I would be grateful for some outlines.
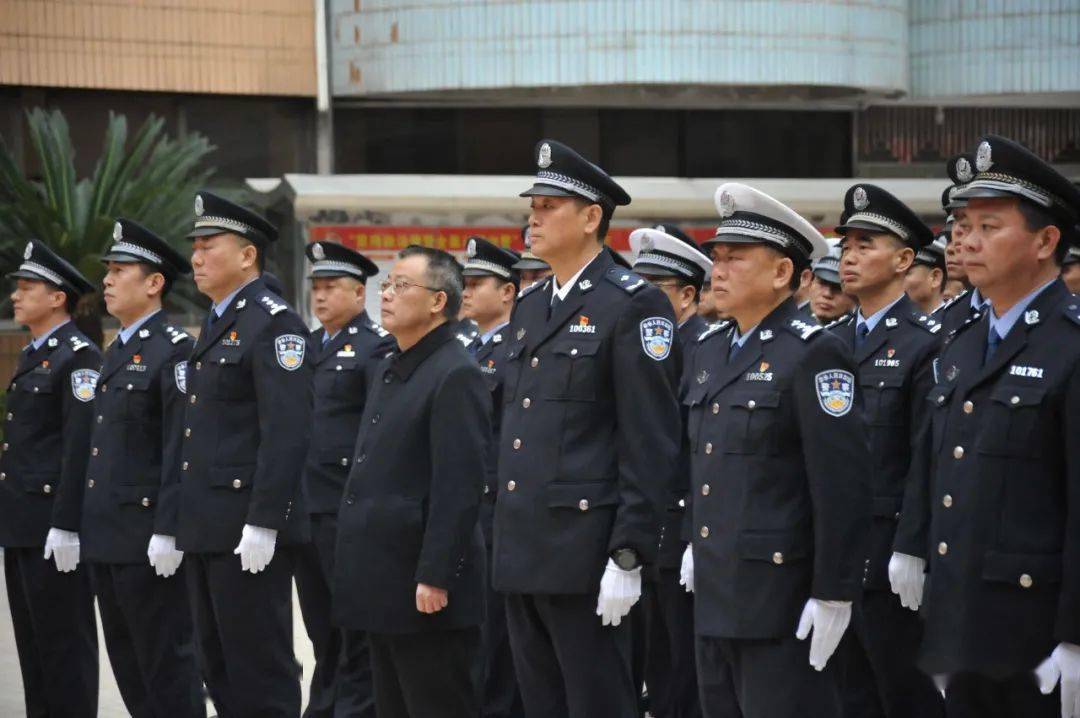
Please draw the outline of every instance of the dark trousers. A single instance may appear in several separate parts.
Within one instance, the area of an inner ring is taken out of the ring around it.
[[[92,594],[85,565],[67,574],[58,572],[53,561],[43,559],[43,547],[4,549],[5,580],[23,683],[26,714],[29,718],[92,718],[97,715],[98,695],[98,646]]]
[[[479,715],[479,698],[472,671],[479,650],[480,628],[473,628],[406,634],[387,634],[369,633],[376,711],[379,718],[475,718]]]
[[[629,623],[631,634],[631,673],[634,689],[638,704],[638,715],[644,715],[649,709],[655,687],[650,681],[647,685],[647,665],[651,659],[653,649],[652,642],[652,617],[651,605],[655,599],[655,581],[643,576],[641,587],[642,591],[640,598],[632,607],[624,621]]]
[[[148,563],[138,564],[89,564],[91,584],[97,600],[107,650],[115,678],[126,707],[133,718],[163,718],[206,717],[205,703],[195,655],[192,621],[184,581],[184,566],[171,578],[158,577]]]
[[[897,596],[888,591],[867,591],[853,607],[851,629],[845,635],[836,657],[840,676],[841,694],[846,718],[941,718],[944,714],[944,701],[931,678],[917,668],[916,661],[924,626],[917,613],[903,607]]]
[[[268,567],[258,574],[242,571],[239,557],[231,554],[185,554],[184,562],[200,665],[208,691],[220,718],[296,718],[300,713],[301,694],[299,680],[300,669],[293,652],[291,593],[293,555],[288,548],[279,547]]]
[[[296,553],[295,579],[300,607],[307,633],[313,645],[315,664],[310,681],[309,700],[303,714],[305,718],[374,718],[374,701],[371,680],[371,662],[367,638],[365,632],[339,629],[331,621],[333,563],[337,526],[336,515],[313,515],[311,519],[311,542],[294,549]]]
[[[572,595],[536,595],[510,594],[506,597],[507,624],[518,678],[527,717],[532,718],[631,718],[637,715],[637,698],[631,672],[631,627],[626,619],[617,627],[603,625],[596,613],[597,596],[592,594]]]
[[[976,673],[958,673],[950,675],[947,683],[945,703],[947,718],[1057,718],[1061,715],[1060,700],[1060,683],[1050,695],[1042,695],[1033,673],[1029,672],[1002,679],[993,679]]]
[[[809,665],[810,638],[802,642],[795,638],[793,628],[791,636],[777,639],[732,639],[698,636],[696,640],[699,689],[703,713],[706,718],[727,718],[740,715],[744,718],[839,718],[841,710],[834,672],[835,668],[831,661],[824,671],[818,672]],[[732,695],[737,703],[732,705]]]
[[[495,592],[487,581],[486,613],[483,627],[482,674],[482,706],[481,715],[485,718],[521,718],[525,714],[515,672],[507,625],[504,595]],[[492,549],[489,544],[486,548],[489,574],[490,575]]]
[[[650,635],[648,656],[645,669],[649,695],[650,712],[657,718],[697,718],[701,715],[696,674],[693,611],[693,594],[686,591],[684,586],[679,585],[679,569],[661,569],[658,582],[648,584],[646,608],[650,615],[649,626]]]

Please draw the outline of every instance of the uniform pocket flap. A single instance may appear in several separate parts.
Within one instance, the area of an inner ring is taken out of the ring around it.
[[[345,371],[354,370],[363,366],[357,357],[345,358],[334,356],[329,358],[332,363],[335,371]]]
[[[207,358],[207,362],[212,365],[222,365],[231,366],[239,364],[241,362],[243,355],[241,351],[223,351],[214,356]]]
[[[901,496],[876,496],[872,498],[871,507],[873,516],[878,517],[896,518],[901,510],[903,497]]]
[[[110,382],[115,389],[134,391],[147,391],[152,382],[152,378],[149,372],[130,372],[120,374],[112,379]]]
[[[740,407],[752,410],[758,408],[777,408],[780,404],[780,392],[755,392],[751,393],[737,392],[730,398],[730,406],[735,407]]]
[[[552,508],[573,508],[585,511],[592,507],[614,505],[618,503],[618,485],[616,480],[603,480],[587,482],[559,482],[549,483],[546,488],[548,502],[548,506]]]
[[[565,340],[553,346],[553,354],[567,356],[574,358],[594,356],[598,351],[601,342],[595,341],[571,340]]]
[[[318,464],[327,465],[335,465],[343,467],[348,467],[351,462],[351,456],[352,450],[348,447],[342,447],[338,448],[324,448],[317,451]]]
[[[238,490],[250,487],[252,482],[255,470],[255,466],[241,466],[237,467],[215,467],[209,471],[209,484],[214,487],[227,488]]]
[[[766,561],[779,565],[787,561],[805,558],[809,554],[810,548],[810,538],[798,532],[784,531],[744,531],[739,534],[737,545],[737,550],[740,558],[750,560]]]
[[[1062,554],[1044,554],[1010,553],[990,551],[984,553],[983,580],[1012,584],[1025,588],[1049,584],[1059,584],[1063,578]]]
[[[151,484],[145,485],[130,485],[124,486],[118,485],[113,488],[113,494],[121,505],[137,505],[146,508],[151,508],[156,504],[159,490],[159,486]]]
[[[999,386],[994,389],[990,398],[994,401],[1012,408],[1035,406],[1041,404],[1046,392],[1045,388],[1029,386]]]
[[[905,380],[905,376],[901,374],[891,375],[860,375],[859,386],[866,388],[902,388]]]
[[[59,476],[56,474],[30,474],[24,475],[19,479],[25,493],[51,495],[55,493],[59,482]]]
[[[700,384],[695,381],[688,387],[682,403],[688,406],[693,406],[702,402],[706,397],[708,390],[707,384]]]
[[[43,394],[53,393],[53,389],[51,381],[51,375],[30,373],[30,375],[16,380],[18,389],[28,393]]]

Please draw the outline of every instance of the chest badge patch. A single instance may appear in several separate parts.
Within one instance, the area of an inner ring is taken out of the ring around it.
[[[640,335],[643,348],[647,356],[657,361],[662,361],[668,357],[672,347],[674,332],[674,324],[669,320],[662,317],[651,317],[640,321]]]
[[[280,366],[288,371],[294,371],[302,365],[305,353],[306,344],[302,336],[294,334],[287,334],[276,337],[275,342],[275,351],[277,360]]]
[[[79,369],[71,373],[71,385],[73,396],[81,402],[89,402],[94,399],[95,393],[99,375],[97,371],[89,369]]]
[[[341,350],[337,352],[336,357],[351,358],[356,356],[351,344],[345,344]]]
[[[696,378],[698,384],[703,384],[709,379],[709,374],[707,370],[702,370],[698,374]]]
[[[240,341],[238,337],[238,333],[234,330],[230,331],[226,338],[222,339],[221,344],[225,346],[240,346]]]
[[[854,402],[854,375],[846,370],[835,369],[818,373],[815,377],[815,386],[817,398],[822,409],[828,414],[835,417],[842,417],[850,411]]]
[[[591,325],[589,319],[586,315],[581,315],[578,320],[577,324],[570,325],[569,329],[569,333],[573,333],[592,334],[596,333],[596,325]]]
[[[174,366],[174,379],[177,389],[182,393],[186,394],[188,361],[179,361]]]
[[[768,371],[771,365],[767,361],[762,361],[756,371],[748,372],[745,378],[746,381],[763,381],[768,382],[773,381],[773,373]]]

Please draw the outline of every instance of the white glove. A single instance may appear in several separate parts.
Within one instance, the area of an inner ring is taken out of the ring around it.
[[[852,605],[849,601],[825,601],[812,598],[807,601],[803,610],[796,633],[797,640],[805,640],[813,627],[813,633],[809,655],[809,662],[817,671],[822,671],[835,651],[850,621]]]
[[[1047,658],[1036,668],[1035,672],[1041,692],[1049,696],[1060,679],[1061,685],[1061,718],[1080,718],[1080,646],[1069,643],[1060,643]]]
[[[694,592],[694,565],[692,544],[688,544],[683,554],[681,563],[679,583],[685,587],[686,592]]]
[[[916,557],[901,553],[892,553],[888,567],[888,574],[893,594],[899,595],[902,606],[913,611],[918,610],[922,600],[925,577],[926,559]]]
[[[628,571],[621,569],[609,558],[602,578],[596,611],[596,615],[602,617],[602,624],[616,626],[620,624],[622,618],[628,614],[632,606],[639,600],[641,593],[641,566]]]
[[[80,542],[79,533],[50,527],[46,540],[44,550],[44,559],[53,558],[58,571],[64,573],[73,572],[76,568],[80,559]]]
[[[170,577],[176,573],[183,559],[183,552],[175,549],[175,536],[153,534],[148,545],[147,554],[150,565],[154,568],[157,575],[166,578]]]
[[[277,530],[260,527],[246,524],[243,528],[241,540],[233,553],[241,557],[242,570],[248,571],[254,574],[259,572],[266,568],[274,556],[276,542]]]

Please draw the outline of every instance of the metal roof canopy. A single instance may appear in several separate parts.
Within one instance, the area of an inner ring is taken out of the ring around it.
[[[324,209],[361,212],[490,213],[528,214],[528,200],[517,195],[532,185],[532,176],[446,175],[394,175],[376,174],[330,175],[287,174],[281,179],[248,179],[247,184],[269,205],[283,201],[291,203],[296,220],[306,222]],[[707,223],[718,219],[713,199],[716,188],[725,182],[733,181],[745,183],[780,200],[818,224],[836,224],[843,207],[843,197],[848,188],[862,181],[878,185],[897,196],[919,214],[934,220],[943,216],[939,198],[949,179],[799,179],[616,177],[634,200],[616,212],[615,223],[621,218],[663,218]]]

